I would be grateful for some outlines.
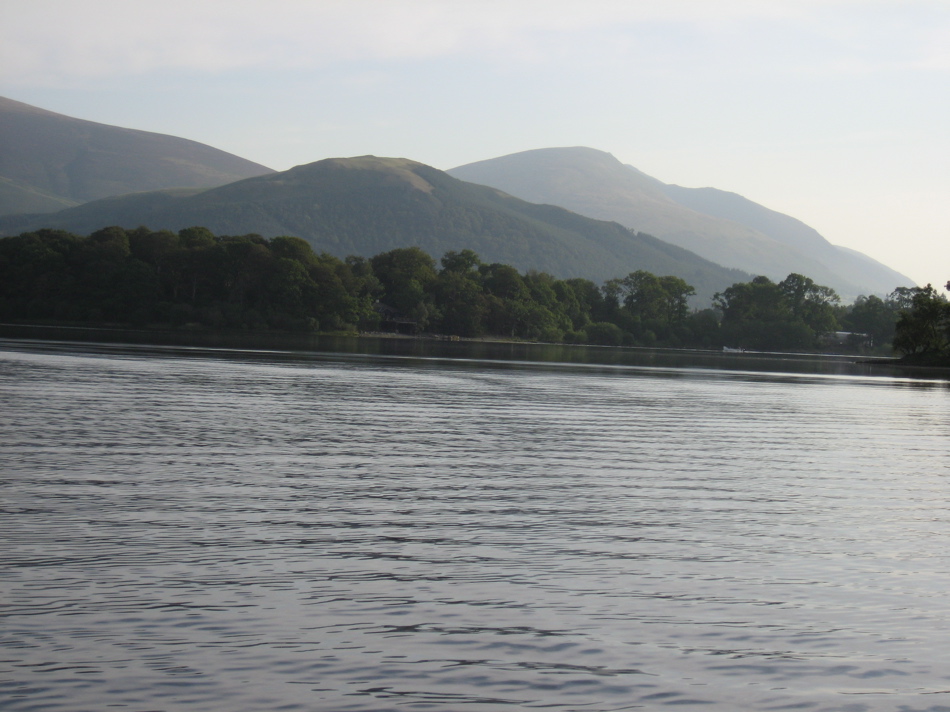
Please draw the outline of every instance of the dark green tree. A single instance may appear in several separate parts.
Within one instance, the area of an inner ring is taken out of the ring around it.
[[[478,275],[478,269],[482,264],[477,254],[473,250],[465,249],[459,252],[451,251],[444,254],[440,261],[443,273],[448,272],[457,273],[472,279],[477,279]]]
[[[764,276],[757,276],[750,282],[734,284],[723,292],[714,295],[714,305],[722,311],[722,337],[725,344],[761,350],[800,350],[814,348],[816,344],[816,332],[806,324],[803,318],[795,314],[793,308],[794,298],[790,299],[790,285],[797,284],[798,280],[791,276],[788,283],[777,284]]]
[[[659,277],[647,271],[639,270],[631,273],[620,282],[624,307],[642,323],[649,324],[653,322],[668,327],[685,319],[689,315],[688,298],[695,294],[695,289],[681,278],[674,276],[665,276]]]
[[[589,343],[597,345],[614,346],[622,345],[624,336],[622,330],[615,324],[608,322],[596,322],[588,325],[586,329],[587,339]]]
[[[441,316],[438,328],[444,333],[468,337],[480,336],[484,331],[483,319],[487,309],[486,301],[479,280],[479,274],[470,266],[458,270],[450,260],[450,266],[445,266],[433,284],[431,290]],[[443,266],[447,260],[443,257]]]
[[[791,273],[778,286],[793,317],[800,320],[818,335],[834,331],[839,327],[835,314],[835,306],[840,302],[840,298],[832,288],[816,284],[812,279],[796,273]]]
[[[295,260],[305,266],[309,266],[317,263],[317,257],[312,248],[308,242],[298,237],[288,236],[281,236],[270,239],[269,244],[270,250],[274,257],[279,258]]]
[[[913,294],[909,308],[901,310],[895,330],[893,345],[896,350],[906,355],[915,355],[924,354],[934,356],[947,356],[950,351],[950,307],[946,298],[929,284],[925,287],[912,289]]]
[[[842,317],[841,321],[844,328],[849,331],[868,335],[872,346],[891,344],[894,338],[895,328],[899,315],[899,311],[893,304],[874,295],[868,296],[860,295]]]
[[[529,292],[522,277],[515,268],[505,264],[495,263],[488,265],[481,265],[480,270],[482,282],[487,293],[503,299],[515,301],[522,301],[529,298]]]
[[[581,313],[588,315],[585,323],[591,321],[602,321],[606,319],[608,310],[603,292],[593,281],[582,278],[573,278],[565,281],[566,285],[570,287],[578,303]],[[581,328],[581,324],[575,324],[575,328]]]
[[[382,300],[407,318],[414,320],[421,328],[425,328],[436,314],[433,301],[426,289],[437,279],[434,259],[418,247],[396,249],[377,255],[371,259],[372,268],[383,289]]]

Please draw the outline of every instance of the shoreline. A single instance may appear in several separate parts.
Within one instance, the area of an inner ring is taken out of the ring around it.
[[[381,363],[440,364],[466,369],[476,366],[507,369],[593,369],[617,374],[655,372],[675,373],[684,378],[690,373],[744,373],[755,379],[770,374],[787,374],[792,377],[829,377],[892,378],[937,382],[950,385],[950,369],[900,365],[896,361],[860,363],[852,357],[838,355],[778,353],[747,353],[739,354],[694,350],[477,341],[451,342],[420,338],[334,337],[323,336],[306,339],[252,339],[210,335],[203,338],[155,338],[155,334],[133,335],[119,331],[51,334],[12,334],[0,324],[0,352],[31,352],[81,355],[85,353],[137,357],[188,357],[205,356],[211,358],[265,360],[284,362],[356,361],[375,360]]]
[[[153,342],[136,340],[135,343],[169,344],[169,338],[180,343],[206,340],[298,342],[325,339],[370,339],[409,343],[506,345],[532,347],[574,348],[604,350],[707,354],[730,357],[759,357],[824,358],[838,360],[851,359],[860,364],[860,354],[809,352],[779,352],[748,350],[736,351],[717,348],[690,348],[686,347],[614,345],[533,341],[513,337],[493,336],[467,337],[430,333],[416,334],[376,331],[354,332],[305,332],[293,331],[156,327],[127,327],[115,324],[47,324],[0,322],[0,338],[35,338],[39,340],[59,340],[66,335],[56,332],[102,336],[156,337]],[[884,357],[873,361],[888,362],[888,358]]]
[[[492,352],[505,360],[534,360],[538,353],[530,354],[529,350],[552,350],[569,362],[616,362],[624,355],[667,355],[674,358],[691,358],[707,362],[752,364],[763,360],[806,361],[810,360],[853,365],[945,379],[950,377],[950,366],[908,362],[899,358],[813,352],[724,351],[717,349],[699,349],[668,347],[613,346],[589,344],[569,344],[527,341],[501,337],[463,337],[435,334],[404,334],[388,332],[309,332],[151,328],[126,328],[118,325],[34,324],[2,322],[0,326],[0,339],[22,339],[51,342],[94,342],[163,347],[184,347],[299,351],[326,350],[355,353],[363,352],[419,355],[423,352],[437,352],[451,359],[453,351],[474,348]],[[375,342],[382,348],[364,348]]]

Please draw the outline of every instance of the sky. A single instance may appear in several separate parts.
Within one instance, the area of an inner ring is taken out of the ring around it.
[[[950,1],[882,0],[570,0],[161,0],[0,0],[0,95],[78,118],[194,139],[278,170],[330,157],[368,155],[407,157],[443,169],[534,148],[584,146],[600,149],[666,183],[728,190],[806,222],[832,243],[859,250],[923,284],[942,286],[950,279]]]

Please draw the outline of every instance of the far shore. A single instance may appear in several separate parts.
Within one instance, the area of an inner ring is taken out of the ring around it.
[[[157,346],[178,338],[183,342],[224,339],[257,343],[268,339],[278,342],[298,342],[313,339],[378,339],[414,342],[470,343],[525,345],[578,348],[681,352],[686,353],[709,353],[731,356],[756,355],[780,355],[810,357],[826,357],[838,359],[853,359],[857,362],[880,365],[895,365],[900,360],[893,357],[873,357],[856,354],[825,352],[773,352],[744,349],[700,348],[587,344],[533,341],[521,338],[492,335],[466,337],[426,332],[413,334],[385,331],[299,331],[232,329],[215,329],[202,326],[186,326],[154,325],[136,327],[110,323],[34,323],[0,322],[0,338],[32,338],[42,340],[62,340],[64,336],[75,335],[78,340],[103,339],[110,337],[134,338],[136,343],[149,343],[148,337],[153,337]]]
[[[634,367],[855,375],[886,375],[939,380],[950,380],[950,366],[918,363],[904,359],[850,354],[744,351],[658,347],[614,346],[547,343],[495,337],[466,338],[432,334],[403,334],[388,332],[309,332],[151,328],[128,328],[113,324],[58,324],[0,323],[0,340],[27,342],[42,349],[44,343],[59,352],[70,352],[69,344],[86,344],[111,351],[127,347],[137,353],[148,353],[149,347],[170,351],[238,353],[254,358],[280,353],[291,359],[319,353],[345,358],[384,357],[469,362],[530,363],[549,366]]]

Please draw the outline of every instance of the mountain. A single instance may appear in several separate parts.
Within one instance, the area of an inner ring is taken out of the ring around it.
[[[106,125],[65,116],[0,96],[0,214],[55,211],[67,206],[116,195],[177,187],[213,187],[272,172],[269,168],[197,142],[166,135]]]
[[[898,286],[915,286],[912,280],[857,250],[831,244],[814,229],[797,219],[762,206],[737,194],[712,188],[686,188],[674,185],[664,185],[664,193],[679,204],[701,213],[735,222],[751,228],[816,260],[847,282],[864,287],[863,293],[888,293]]]
[[[52,194],[30,185],[8,178],[0,177],[0,215],[23,213],[39,213],[56,211],[79,204],[80,202]]]
[[[453,168],[447,173],[463,180],[491,186],[528,201],[558,205],[595,219],[612,220],[692,251],[710,261],[780,280],[792,272],[802,273],[819,283],[834,287],[845,298],[872,293],[888,293],[898,286],[911,286],[913,281],[860,253],[832,245],[817,232],[798,220],[763,207],[736,194],[710,188],[692,189],[668,185],[616,160],[611,154],[589,148],[577,147],[532,150]]]
[[[484,261],[510,264],[521,270],[535,269],[563,277],[583,277],[600,281],[643,269],[659,275],[676,274],[691,283],[703,299],[750,275],[718,266],[681,248],[614,223],[590,219],[556,206],[530,203],[485,186],[464,182],[432,167],[406,159],[367,157],[329,159],[215,188],[152,192],[104,199],[45,215],[0,217],[0,236],[45,228],[58,228],[85,235],[108,225],[177,230],[200,224],[217,234],[293,235],[306,239],[315,249],[339,256],[370,255],[415,244],[437,258],[449,250],[473,249]]]

